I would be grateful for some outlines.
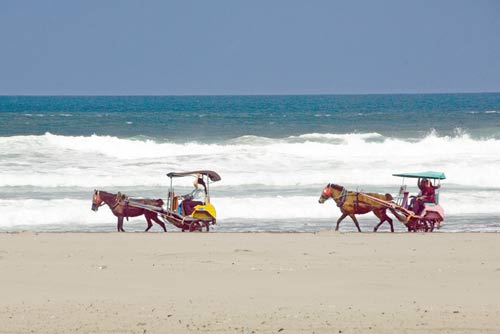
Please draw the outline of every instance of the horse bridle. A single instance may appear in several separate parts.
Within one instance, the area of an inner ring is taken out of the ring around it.
[[[96,207],[99,208],[105,205],[106,204],[102,199],[101,197],[101,204],[100,204]],[[98,190],[96,190],[95,193],[96,194],[99,196],[100,199],[100,191]]]
[[[344,203],[348,194],[348,191],[342,186],[337,185],[333,184],[328,184],[329,189],[331,189],[335,187],[333,186],[337,186],[342,188],[340,195],[338,197],[334,197],[332,192],[330,197],[334,200],[337,205],[337,207],[341,207]],[[339,200],[340,199],[339,203],[337,200]]]
[[[109,207],[112,209],[116,208],[119,204],[120,206],[122,202],[122,199],[126,199],[128,198],[127,196],[122,194],[119,192],[118,192],[115,203],[111,206]],[[100,191],[96,189],[95,194],[97,194],[101,200],[102,201],[100,205],[97,206],[97,208],[101,208],[100,207],[105,205],[106,204],[104,200],[103,201],[100,195]]]

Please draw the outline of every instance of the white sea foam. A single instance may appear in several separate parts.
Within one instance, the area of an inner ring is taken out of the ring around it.
[[[478,114],[482,113],[487,114],[494,114],[499,112],[495,110],[487,110],[483,112],[477,111],[470,111],[466,113],[473,114]]]
[[[94,224],[112,220],[113,217],[108,214],[106,218],[93,214],[94,212],[90,210],[91,206],[90,196],[88,201],[69,199],[43,200],[28,199],[20,200],[0,200],[0,210],[2,214],[0,218],[0,227],[7,228],[19,225],[29,225],[33,226],[50,224],[53,225],[74,223],[75,224]]]
[[[146,186],[165,185],[165,172],[175,170],[210,169],[218,171],[222,176],[224,185],[231,186],[258,184],[273,186],[301,186],[322,184],[326,182],[357,184],[361,187],[372,185],[390,185],[399,183],[391,173],[434,170],[447,172],[447,183],[466,186],[489,187],[500,187],[500,139],[474,139],[463,133],[453,137],[439,136],[434,132],[417,142],[385,137],[375,133],[362,134],[311,134],[294,137],[275,139],[248,136],[215,144],[158,142],[151,140],[136,140],[105,136],[73,137],[56,135],[0,137],[0,186],[73,187]]]
[[[280,196],[224,197],[213,196],[212,202],[217,209],[219,223],[224,225],[224,221],[233,221],[246,220],[258,225],[270,221],[286,221],[291,219],[310,220],[319,220],[326,219],[334,221],[340,216],[340,211],[331,200],[319,205],[318,198],[322,189],[318,189],[318,193],[301,196]],[[19,200],[0,200],[0,228],[7,229],[11,227],[22,225],[57,225],[80,224],[115,224],[116,220],[107,206],[103,206],[98,212],[91,211],[91,192],[88,200],[74,199],[67,198],[50,200],[27,199]],[[500,208],[496,206],[492,198],[499,198],[500,191],[486,192],[482,191],[474,192],[468,192],[442,193],[441,202],[449,219],[463,215],[500,215]],[[371,213],[366,215],[364,219],[372,220],[376,219]],[[144,222],[143,217],[131,218],[131,221]]]
[[[318,201],[322,188],[318,188],[317,194],[312,194],[305,196],[271,196],[240,198],[215,198],[212,202],[217,207],[220,219],[226,219],[245,218],[265,220],[270,219],[286,220],[291,218],[314,219],[336,218],[341,214],[332,199],[321,205]],[[440,203],[445,210],[445,214],[458,215],[473,215],[500,214],[500,208],[494,205],[494,198],[500,198],[500,191],[471,191],[449,192],[444,191],[440,197]]]

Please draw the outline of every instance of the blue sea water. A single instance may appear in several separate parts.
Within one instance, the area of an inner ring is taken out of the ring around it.
[[[446,172],[447,178],[443,183],[440,199],[447,216],[442,231],[500,231],[500,144],[500,93],[483,94],[371,95],[262,96],[68,96],[58,97],[0,96],[0,231],[35,230],[80,231],[114,231],[115,219],[105,207],[97,213],[90,211],[91,194],[94,188],[146,197],[166,197],[167,172],[211,168],[221,174],[222,181],[212,185],[212,200],[218,211],[217,231],[314,231],[331,228],[341,212],[331,203],[321,205],[316,202],[324,185],[332,181],[353,190],[396,193],[402,181],[392,173],[434,170]],[[369,214],[360,217],[363,230],[371,230],[377,218]],[[146,226],[142,218],[135,218],[127,223],[131,230],[140,230]],[[190,189],[192,180],[181,180],[177,190],[181,193]],[[340,230],[353,231],[353,224],[347,218]],[[404,231],[403,225],[396,222],[397,230]],[[411,179],[408,185],[417,191]]]

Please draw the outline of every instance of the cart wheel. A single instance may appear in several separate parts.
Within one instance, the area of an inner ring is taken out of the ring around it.
[[[430,225],[428,221],[423,219],[421,220],[419,220],[417,224],[417,231],[422,232],[429,232],[430,228]]]
[[[428,232],[430,229],[430,224],[429,226],[426,220],[414,219],[416,220],[411,220],[407,225],[409,233],[410,232]]]
[[[427,232],[427,227],[424,221],[419,220],[416,224],[416,232]]]
[[[441,220],[437,219],[436,220],[436,224],[437,226],[436,227],[438,230],[441,229]]]
[[[190,232],[197,231],[202,231],[202,226],[200,222],[198,221],[194,221],[190,224],[189,229]]]
[[[410,220],[407,224],[407,226],[408,232],[415,232],[417,231],[416,227],[417,221],[412,219],[413,220]]]

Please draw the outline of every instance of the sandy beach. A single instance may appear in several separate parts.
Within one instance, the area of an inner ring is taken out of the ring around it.
[[[312,234],[300,233],[190,233],[25,233],[0,234],[0,333],[176,333],[191,332],[248,333],[500,333],[500,234],[410,234],[368,233],[364,234],[324,232]]]

